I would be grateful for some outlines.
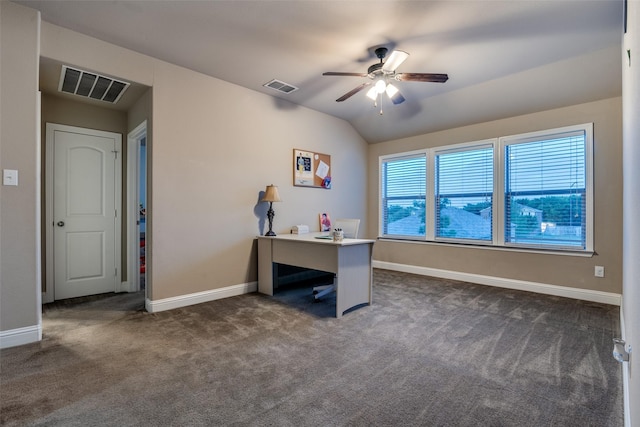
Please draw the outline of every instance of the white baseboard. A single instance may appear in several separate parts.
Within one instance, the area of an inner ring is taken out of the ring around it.
[[[8,348],[31,343],[41,341],[42,337],[42,327],[41,324],[4,331],[0,331],[0,349]]]
[[[257,281],[243,284],[234,285],[223,288],[183,295],[157,300],[151,300],[147,299],[145,305],[148,312],[154,313],[197,304],[211,301],[240,295],[257,291]]]
[[[459,272],[416,266],[374,260],[371,265],[375,268],[378,268],[448,279],[517,290],[533,292],[543,294],[565,297],[619,306],[621,305],[621,294],[582,289],[525,281]]]

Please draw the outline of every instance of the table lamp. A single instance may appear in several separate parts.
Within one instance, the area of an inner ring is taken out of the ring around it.
[[[274,185],[268,185],[266,188],[265,193],[261,201],[265,202],[269,202],[269,209],[267,213],[269,224],[269,229],[265,236],[276,236],[272,229],[272,225],[275,214],[272,208],[272,203],[281,201],[278,191],[278,187]]]

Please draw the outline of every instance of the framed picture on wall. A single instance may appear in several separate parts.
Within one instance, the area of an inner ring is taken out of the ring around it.
[[[294,149],[293,158],[294,182],[294,186],[312,187],[330,189],[332,184],[331,177],[331,156],[326,154],[317,153],[305,150]]]

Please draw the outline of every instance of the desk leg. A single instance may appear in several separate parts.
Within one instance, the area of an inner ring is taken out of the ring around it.
[[[272,296],[273,295],[274,281],[274,274],[278,272],[274,269],[274,264],[272,261],[272,243],[271,239],[258,239],[258,292]]]
[[[346,310],[358,305],[367,303],[372,304],[372,280],[371,259],[372,245],[362,244],[364,245],[343,246],[339,248],[338,259],[338,272],[335,279],[336,289],[336,317],[340,318]]]

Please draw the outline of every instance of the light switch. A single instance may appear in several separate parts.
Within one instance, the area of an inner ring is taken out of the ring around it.
[[[19,171],[15,170],[4,169],[3,172],[3,185],[8,186],[17,186],[18,184],[18,172]]]

